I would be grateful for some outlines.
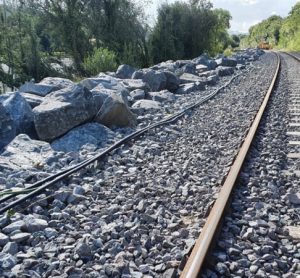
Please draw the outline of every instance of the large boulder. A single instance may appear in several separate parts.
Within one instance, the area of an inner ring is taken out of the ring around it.
[[[196,72],[196,65],[193,63],[191,62],[186,64],[182,67],[181,68],[182,72],[185,73],[195,74]]]
[[[166,71],[175,72],[175,71],[178,67],[172,60],[168,60],[170,61],[163,62],[159,64],[152,66],[151,69],[155,70]]]
[[[214,70],[218,65],[216,61],[212,59],[211,60],[207,54],[204,54],[194,59],[193,62],[197,64],[198,65],[203,65],[207,66],[208,70]]]
[[[126,104],[122,99],[122,98],[116,95],[112,95],[105,99],[105,100],[101,108],[97,114],[94,120],[109,127],[111,126],[126,127],[128,126],[131,127],[135,126],[137,122],[136,121],[136,116],[131,112],[129,108]]]
[[[55,90],[59,90],[70,86],[74,86],[75,84],[71,80],[63,78],[55,77],[47,77],[42,80],[42,81],[37,84],[42,85],[47,85],[52,86],[54,87],[53,91]]]
[[[180,84],[180,80],[178,76],[177,76],[173,73],[169,71],[164,71],[164,73],[166,77],[167,81],[166,79],[166,89],[172,92],[177,90]]]
[[[45,96],[54,91],[55,91],[71,86],[75,85],[74,84],[71,80],[62,78],[54,77],[47,77],[42,80],[42,81],[38,83],[28,82],[23,85],[19,88],[19,92],[24,93],[28,93],[44,97]]]
[[[135,113],[140,114],[149,113],[154,112],[161,109],[162,107],[160,103],[160,102],[152,100],[139,100],[132,105],[132,109]]]
[[[216,60],[216,62],[218,66],[229,67],[235,67],[237,64],[237,60],[235,58],[231,58],[223,57],[224,58],[220,58]]]
[[[16,134],[25,133],[31,136],[34,136],[35,132],[34,130],[33,115],[32,109],[29,104],[26,100],[19,92],[15,92],[6,96],[6,98],[2,103],[3,105],[10,115],[13,121],[16,128]]]
[[[74,85],[54,92],[45,97],[45,100],[38,106],[33,109],[34,115],[34,122],[38,137],[42,140],[50,141],[64,134],[74,127],[92,119],[96,113],[96,107],[92,93],[84,87],[78,85]]]
[[[132,76],[133,79],[141,79],[149,85],[151,91],[158,91],[162,90],[166,88],[167,80],[166,75],[163,73],[165,72],[155,71],[151,69],[142,69],[144,70],[139,70],[135,72],[134,73]]]
[[[101,73],[96,77],[92,78],[88,78],[81,81],[80,84],[90,90],[94,90],[94,89],[99,91],[100,88],[117,91],[118,93],[123,94],[129,94],[129,92],[123,84],[117,79],[113,77],[103,73]]]
[[[41,166],[45,164],[47,159],[54,153],[49,143],[41,141],[35,140],[30,139],[30,137],[24,134],[20,134],[13,139],[5,148],[3,152],[0,157],[0,171],[2,172],[6,171],[11,172],[16,172],[22,170],[31,170]]]
[[[16,127],[13,120],[10,115],[9,113],[4,107],[0,101],[0,131],[1,129],[0,136],[0,150],[10,142],[16,135]]]
[[[124,64],[119,66],[116,72],[116,76],[119,78],[124,79],[132,78],[131,77],[136,70],[136,69],[131,66]]]
[[[121,83],[128,91],[132,91],[138,89],[144,90],[146,92],[150,91],[150,88],[148,84],[142,80],[140,79],[125,79],[121,81]]]
[[[152,100],[160,102],[171,102],[176,100],[176,99],[175,95],[167,90],[163,90],[159,92],[149,92],[148,95]]]
[[[226,76],[231,75],[234,73],[234,68],[232,67],[227,67],[219,66],[217,69],[217,71],[218,75],[222,77],[222,76]]]
[[[123,87],[124,88],[119,90],[109,89],[105,88],[102,84],[103,83],[100,83],[93,89],[91,91],[95,100],[95,103],[98,111],[102,106],[102,105],[107,97],[114,95],[117,95],[121,97],[124,102],[128,105],[130,96],[129,91]],[[98,105],[101,104],[100,106]]]
[[[74,151],[78,152],[84,145],[89,144],[93,145],[96,147],[104,147],[106,143],[110,140],[114,138],[115,134],[111,130],[104,126],[98,123],[88,123],[81,126],[77,127],[73,129],[63,136],[56,140],[52,142],[51,146],[55,151],[70,152]]]
[[[28,82],[24,84],[19,88],[19,92],[24,93],[28,93],[39,96],[43,97],[50,93],[51,92],[56,90],[59,89],[58,87],[50,85],[44,84],[37,84],[32,82]]]

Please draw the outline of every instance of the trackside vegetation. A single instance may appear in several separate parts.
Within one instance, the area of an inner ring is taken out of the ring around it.
[[[130,0],[29,0],[2,0],[0,6],[0,80],[9,86],[18,86],[22,83],[33,78],[36,82],[47,76],[60,76],[75,79],[102,71],[115,70],[117,65],[124,63],[141,68],[169,59],[185,59],[192,58],[206,52],[213,55],[237,43],[228,33],[231,16],[228,11],[214,8],[211,2],[207,0],[178,1],[172,4],[162,3],[158,9],[158,15],[153,26],[149,25],[143,9],[150,3],[146,0],[142,1]]]

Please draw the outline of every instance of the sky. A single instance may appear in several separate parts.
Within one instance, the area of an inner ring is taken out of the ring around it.
[[[284,17],[287,16],[292,7],[300,0],[210,0],[213,4],[214,8],[222,8],[228,10],[232,16],[230,32],[247,33],[249,28],[253,25],[267,18],[272,15],[279,15]],[[152,4],[147,5],[146,12],[149,16],[149,21],[152,26],[155,21],[156,11],[160,3],[167,1],[168,3],[172,3],[176,0],[152,0]],[[186,1],[188,0],[181,0]]]

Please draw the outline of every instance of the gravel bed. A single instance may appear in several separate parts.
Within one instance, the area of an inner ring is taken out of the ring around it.
[[[283,174],[292,166],[287,158],[289,138],[286,133],[290,119],[288,110],[289,94],[298,92],[300,95],[299,87],[293,86],[293,81],[299,74],[300,65],[293,59],[286,55],[282,55],[283,59],[281,74],[277,88],[274,92],[260,126],[256,137],[241,173],[241,176],[234,191],[231,207],[231,213],[225,217],[224,224],[216,247],[213,252],[210,262],[214,262],[211,266],[203,271],[202,277],[300,277],[300,245],[299,241],[300,207],[299,191],[300,187],[299,178]]]
[[[16,213],[12,217],[5,216],[0,219],[1,234],[0,243],[2,250],[0,254],[0,265],[4,270],[1,275],[8,277],[29,277],[106,277],[174,277],[184,255],[190,249],[204,224],[207,213],[217,194],[222,178],[227,172],[238,147],[260,104],[272,77],[269,73],[275,70],[276,60],[274,54],[264,54],[253,66],[248,74],[240,77],[227,89],[220,93],[214,98],[182,118],[174,124],[163,127],[149,133],[133,144],[114,151],[113,155],[89,169],[84,170],[58,185],[59,190],[52,193],[48,192],[46,198],[34,203],[27,209],[26,214]]]

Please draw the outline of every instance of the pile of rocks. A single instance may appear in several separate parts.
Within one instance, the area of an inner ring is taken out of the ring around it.
[[[192,245],[198,234],[202,222],[198,220],[204,217],[217,191],[219,180],[224,175],[244,132],[261,101],[263,91],[269,82],[269,73],[266,69],[274,68],[272,54],[267,54],[254,64],[258,66],[247,76],[239,77],[229,90],[218,95],[195,111],[192,117],[184,117],[176,123],[151,132],[132,146],[123,146],[104,161],[94,171],[80,172],[57,185],[59,189],[47,193],[51,197],[44,195],[27,209],[27,213],[15,213],[12,217],[4,216],[0,219],[0,276],[12,277],[24,274],[38,277],[172,277],[185,253]],[[3,168],[5,158],[6,168],[15,167],[15,171],[5,176],[0,172],[0,183],[10,187],[17,186],[21,187],[29,181],[23,176],[25,165],[35,163],[37,177],[42,174],[43,162],[49,171],[54,164],[57,169],[77,162],[83,152],[81,142],[91,142],[83,148],[87,155],[92,155],[98,145],[121,137],[119,130],[106,127],[94,121],[74,128],[62,137],[47,142],[30,139],[28,135],[20,134],[6,147],[0,158],[0,164]],[[105,78],[114,86],[142,83],[151,86],[141,79],[121,79],[107,74]],[[149,101],[150,88],[141,99],[136,100],[125,98],[117,89],[118,97],[130,108],[140,100]],[[94,79],[103,78],[103,73],[96,78],[84,80],[78,87],[82,87],[84,92],[92,92],[99,84],[92,88]],[[183,102],[192,93],[183,96],[170,92],[169,96]],[[64,102],[67,98],[60,90],[56,91],[57,102]],[[151,92],[156,99],[162,97],[156,92]],[[169,102],[160,101],[161,108]],[[101,99],[103,90],[97,96]],[[101,113],[97,113],[95,117],[101,117]],[[114,80],[120,80],[115,85]]]
[[[172,112],[178,111],[185,101],[177,101],[188,95],[207,91],[207,86],[214,86],[219,79],[231,74],[258,58],[263,52],[253,49],[248,49],[228,58],[222,56],[212,59],[206,54],[192,60],[167,61],[146,69],[136,69],[128,65],[121,65],[115,73],[101,73],[95,77],[85,79],[76,84],[70,80],[53,77],[48,77],[37,83],[29,82],[20,87],[18,91],[0,96],[0,124],[1,128],[0,141],[0,168],[15,172],[17,170],[48,164],[43,157],[52,157],[59,156],[58,152],[77,152],[86,146],[88,150],[105,146],[118,135],[123,136],[115,128],[128,128],[127,132],[139,125],[147,124],[149,119],[154,120],[163,117],[165,113],[170,113],[170,108],[178,102],[179,104]]]

